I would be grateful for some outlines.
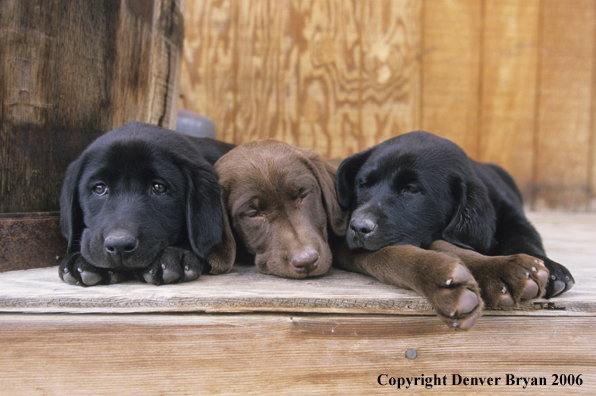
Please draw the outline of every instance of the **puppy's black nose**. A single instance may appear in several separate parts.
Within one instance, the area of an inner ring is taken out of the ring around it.
[[[371,220],[367,218],[355,218],[350,221],[350,229],[359,236],[364,237],[373,232],[377,227],[376,223]]]
[[[121,256],[125,254],[129,254],[133,252],[137,249],[138,245],[138,240],[134,236],[129,233],[122,231],[114,231],[107,235],[104,241],[104,246],[107,253],[111,255],[116,255]]]
[[[317,251],[313,249],[305,252],[295,254],[294,253],[290,259],[290,263],[294,270],[299,273],[308,273],[313,272],[318,265],[319,259],[319,255]]]

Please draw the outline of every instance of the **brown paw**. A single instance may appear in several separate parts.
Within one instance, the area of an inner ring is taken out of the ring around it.
[[[474,274],[480,286],[482,298],[489,307],[513,307],[522,302],[539,298],[544,295],[549,277],[549,272],[542,261],[526,254],[518,254],[509,256],[497,256],[488,258],[486,263],[480,268],[475,269]]]
[[[480,295],[478,286],[472,275],[465,266],[456,261],[454,265],[451,266],[452,270],[442,277],[439,277],[439,282],[433,282],[436,287],[435,291],[429,290],[424,294],[435,309],[440,319],[447,324],[450,328],[458,330],[468,330],[473,326],[482,313],[483,304]]]

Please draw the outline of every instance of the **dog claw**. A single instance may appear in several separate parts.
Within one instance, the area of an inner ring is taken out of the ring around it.
[[[557,279],[555,276],[551,276],[551,279],[554,280],[553,285],[553,291],[552,295],[553,297],[556,296],[564,291],[565,291],[566,285],[564,281],[558,280]]]

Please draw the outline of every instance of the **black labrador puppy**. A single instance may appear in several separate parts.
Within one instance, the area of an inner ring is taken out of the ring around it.
[[[480,163],[471,159],[453,142],[422,131],[416,131],[393,138],[347,158],[341,164],[337,173],[337,194],[341,208],[352,211],[346,240],[349,250],[376,251],[389,245],[413,245],[418,247],[449,251],[442,241],[489,256],[505,256],[523,254],[538,258],[543,261],[550,274],[544,295],[548,298],[561,294],[573,286],[574,280],[568,269],[546,257],[540,236],[524,215],[521,195],[512,177],[497,165]],[[471,270],[483,289],[480,279],[489,277],[490,267],[481,266]],[[541,272],[542,263],[528,264],[522,277]],[[505,279],[510,268],[505,266],[490,276]],[[514,299],[519,301],[521,294],[530,294],[527,298],[536,298],[522,285]],[[500,286],[505,294],[508,284]]]
[[[213,166],[217,159],[231,149],[232,145],[210,139],[193,138],[149,124],[131,123],[109,132],[95,140],[67,169],[60,200],[62,233],[68,240],[67,255],[59,267],[59,275],[66,283],[88,286],[121,282],[132,272],[140,279],[153,284],[193,281],[204,271],[218,272],[212,263],[207,263],[207,256],[222,240],[222,212],[220,187]]]

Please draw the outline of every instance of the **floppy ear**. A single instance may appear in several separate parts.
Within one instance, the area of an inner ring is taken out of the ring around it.
[[[351,209],[354,203],[354,184],[356,176],[361,167],[368,159],[372,153],[373,149],[369,147],[369,149],[353,155],[343,160],[340,165],[337,171],[337,176],[336,189],[338,202],[342,209],[347,210]]]
[[[226,206],[224,205],[223,190],[220,198],[220,202],[222,210],[222,221],[223,225],[222,242],[213,249],[209,254],[207,258],[208,263],[211,265],[211,274],[223,274],[229,272],[232,268],[234,264],[236,256],[236,243],[231,228]]]
[[[221,273],[229,271],[231,264],[228,269],[222,268],[223,263],[215,259],[212,264],[209,259],[209,254],[218,250],[218,246],[222,244],[225,229],[221,197],[221,189],[214,170],[210,165],[194,163],[187,175],[188,180],[186,217],[187,221],[188,235],[193,252],[200,258],[207,261],[212,267],[212,273]]]
[[[336,170],[331,164],[318,154],[312,151],[300,149],[310,163],[310,167],[318,181],[321,189],[324,204],[327,214],[329,224],[334,234],[338,236],[344,236],[347,228],[348,213],[342,210],[338,202],[335,188]]]
[[[452,182],[452,193],[456,203],[455,210],[450,222],[442,233],[443,239],[449,242],[461,247],[475,250],[480,253],[487,254],[492,244],[496,228],[496,215],[486,189],[482,183],[478,181],[464,181],[459,179]]]
[[[80,242],[82,233],[84,229],[84,223],[83,214],[79,200],[78,186],[83,167],[83,158],[81,157],[69,165],[66,172],[61,192],[60,201],[60,225],[62,234],[68,240],[67,250],[67,254],[77,253],[80,249]]]

